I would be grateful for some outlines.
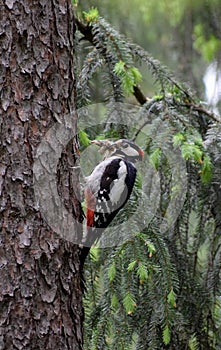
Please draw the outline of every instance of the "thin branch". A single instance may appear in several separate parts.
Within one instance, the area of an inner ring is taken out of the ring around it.
[[[94,41],[94,36],[92,32],[92,26],[83,24],[80,20],[76,18],[76,24],[78,28],[78,29],[83,35],[85,40],[89,41],[93,46],[97,46],[96,45]],[[212,112],[199,105],[197,105],[193,103],[186,103],[182,105],[185,107],[191,108],[194,110],[205,114],[209,117],[214,121],[220,123],[221,119]],[[147,102],[147,98],[141,90],[136,84],[134,88],[133,94],[138,102],[142,105],[143,105]],[[188,93],[188,92],[183,89],[181,85],[176,82],[172,77],[167,77],[169,81],[187,96],[189,100],[192,100],[192,98]],[[135,48],[137,54],[142,56],[140,50],[141,52],[141,48],[138,46],[130,46],[131,49]],[[153,67],[156,72],[158,68],[154,64],[154,60],[149,60],[149,62]],[[105,55],[106,49],[104,49],[104,58],[106,59]]]
[[[92,28],[91,26],[87,25],[85,25],[76,18],[75,21],[79,31],[83,34],[85,39],[94,45],[93,39]]]
[[[141,105],[143,105],[147,102],[147,98],[142,92],[140,88],[136,85],[134,87],[133,94],[137,100]]]
[[[142,130],[149,122],[149,120],[146,120],[139,128],[134,135],[132,139],[132,141],[136,142],[135,141],[136,139],[139,134]]]
[[[96,46],[94,41],[94,37],[92,31],[92,27],[89,25],[85,25],[77,19],[76,20],[76,24],[79,30],[83,35],[84,37],[84,39],[88,40],[92,45]],[[141,105],[145,104],[147,102],[147,98],[146,97],[141,90],[137,85],[135,85],[133,94],[137,100]]]
[[[187,103],[182,106],[187,107],[192,109],[201,113],[203,113],[210,117],[210,118],[216,122],[221,123],[221,119],[212,112],[199,105],[196,105],[191,103]]]
[[[193,99],[192,95],[189,93],[187,87],[186,89],[183,83],[181,86],[181,84],[177,82],[173,76],[168,72],[166,68],[162,66],[162,64],[158,60],[151,58],[149,54],[143,50],[143,48],[138,45],[132,44],[130,44],[129,47],[130,48],[132,52],[134,52],[136,56],[138,56],[141,60],[145,60],[149,65],[153,71],[153,72],[158,73],[165,77],[168,82],[169,82],[180,91],[188,98],[188,100],[192,101]]]

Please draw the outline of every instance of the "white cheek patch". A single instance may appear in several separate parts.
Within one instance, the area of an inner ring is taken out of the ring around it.
[[[131,147],[127,147],[129,148],[126,148],[122,151],[124,152],[126,156],[133,157],[137,157],[139,155],[137,150]]]

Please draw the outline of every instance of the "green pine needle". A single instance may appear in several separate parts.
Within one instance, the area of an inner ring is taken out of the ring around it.
[[[150,159],[149,157],[150,162],[157,171],[158,169],[160,164],[162,152],[160,148],[156,148],[150,155]]]
[[[97,21],[99,17],[99,13],[97,8],[92,7],[89,11],[90,12],[87,12],[83,11],[83,15],[85,20],[86,20],[86,22],[91,24],[92,23]]]
[[[116,266],[114,261],[110,266],[108,272],[108,277],[110,282],[112,283],[116,275]]]
[[[170,330],[168,325],[166,325],[163,330],[163,341],[165,345],[168,345],[170,343],[171,339],[171,335]]]
[[[135,299],[131,292],[129,291],[128,291],[125,296],[123,300],[123,304],[126,312],[128,315],[131,315],[134,311],[136,307],[136,304]]]

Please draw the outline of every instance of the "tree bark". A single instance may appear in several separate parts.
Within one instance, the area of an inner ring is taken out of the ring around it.
[[[79,269],[79,247],[59,237],[44,220],[35,201],[33,185],[33,165],[37,147],[50,128],[59,120],[59,116],[69,113],[75,109],[74,54],[74,36],[75,28],[71,0],[0,0],[0,41],[1,45],[0,66],[0,128],[1,132],[0,149],[0,222],[1,226],[0,241],[0,350],[25,349],[29,350],[44,349],[76,349],[83,349],[82,330],[83,315],[81,281]],[[76,147],[69,143],[59,164],[58,178],[59,194],[63,197],[66,208],[72,213],[79,222],[82,218],[80,204],[74,193],[69,164],[74,165]],[[73,123],[76,127],[76,114],[72,112]]]

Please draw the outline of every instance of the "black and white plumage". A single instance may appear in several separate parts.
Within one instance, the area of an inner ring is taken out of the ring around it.
[[[137,170],[135,166],[136,162],[143,159],[144,153],[139,147],[129,140],[122,139],[115,142],[107,140],[101,141],[95,140],[91,143],[100,146],[100,151],[104,156],[104,160],[96,166],[91,175],[86,178],[85,195],[87,210],[86,216],[87,224],[87,231],[84,250],[84,254],[87,255],[91,245],[98,239],[99,239],[103,231],[111,222],[119,211],[127,202],[131,194],[134,184]]]

